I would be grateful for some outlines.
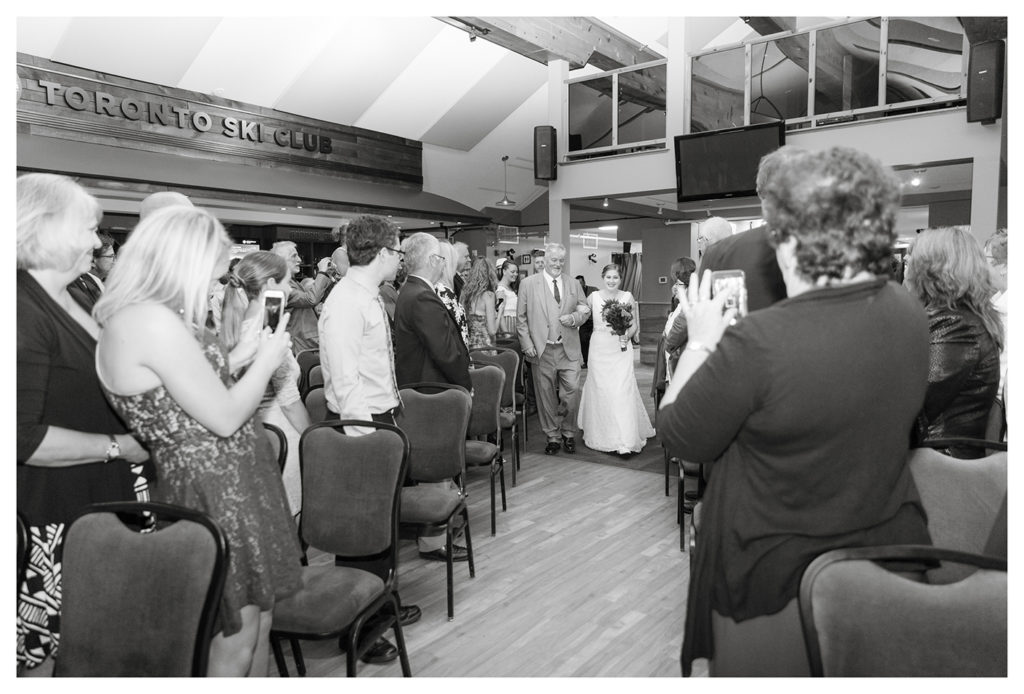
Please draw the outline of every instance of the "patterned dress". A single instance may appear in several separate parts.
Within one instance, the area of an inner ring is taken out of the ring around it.
[[[468,341],[467,346],[471,349],[487,346],[494,345],[494,336],[488,332],[486,316],[480,314],[470,313],[467,314],[468,328]]]
[[[265,435],[256,432],[254,416],[228,438],[215,435],[181,409],[163,385],[135,395],[118,395],[106,390],[108,399],[134,430],[136,436],[147,444],[156,465],[159,484],[154,495],[157,500],[196,509],[209,514],[225,533],[229,546],[229,565],[216,627],[228,637],[241,629],[240,608],[253,603],[263,611],[271,609],[273,602],[295,591],[300,585],[300,553],[295,526],[289,511],[279,471]],[[208,332],[202,350],[226,385],[230,383],[225,351]]]

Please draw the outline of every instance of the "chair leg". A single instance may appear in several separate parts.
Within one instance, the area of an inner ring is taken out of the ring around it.
[[[357,635],[357,629],[350,628],[348,644],[346,650],[346,677],[357,677],[358,650]]]
[[[514,422],[511,431],[511,442],[513,464],[512,469],[512,485],[513,487],[517,486],[517,470],[519,466],[519,428]]]
[[[495,496],[495,482],[496,464],[492,462],[490,474],[490,491],[491,527],[491,533],[492,537],[496,535],[496,519]]]
[[[507,511],[506,494],[506,488],[504,472],[504,459],[499,457],[499,465],[498,472],[500,476],[500,484],[502,507],[503,512]]]
[[[446,529],[446,550],[447,594],[448,621],[452,621],[454,617],[453,600],[453,561],[452,556],[454,544],[453,530],[450,523]],[[467,537],[468,535],[468,525],[467,527]]]
[[[403,633],[400,622],[400,604],[396,595],[392,592],[391,603],[393,608],[395,620],[393,626],[393,630],[403,675],[403,677],[411,677],[411,670],[408,658],[408,655]]]
[[[664,469],[664,474],[665,496],[670,496],[670,457],[667,449],[663,445]]]
[[[298,673],[300,677],[304,677],[306,674],[306,668],[298,638],[291,638],[290,642]]]
[[[280,637],[272,634],[270,638],[271,646],[280,677],[289,677],[289,674],[281,646],[280,641]]]
[[[475,567],[468,513],[468,509],[464,508],[462,512],[464,523],[463,527],[467,553],[468,566],[471,578],[475,578]]]

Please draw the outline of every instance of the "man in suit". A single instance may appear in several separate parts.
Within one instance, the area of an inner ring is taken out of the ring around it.
[[[561,275],[567,249],[562,244],[547,244],[545,248],[545,270],[525,278],[521,283],[517,309],[517,329],[524,356],[531,365],[541,427],[547,438],[545,453],[552,456],[562,447],[567,453],[575,453],[575,436],[577,431],[578,387],[582,354],[578,329],[591,314],[579,282]]]
[[[438,239],[424,231],[411,235],[402,242],[407,278],[399,293],[395,308],[395,368],[399,386],[420,382],[435,382],[459,385],[471,393],[472,387],[469,371],[469,354],[456,322],[434,290],[434,286],[442,276],[445,259],[440,253],[440,245]],[[421,534],[418,540],[420,557],[436,561],[447,561],[444,531],[429,535]],[[452,561],[466,561],[468,557],[465,547],[453,544]],[[447,481],[435,484],[447,490],[452,488],[452,483]]]
[[[80,276],[68,286],[69,292],[87,312],[91,312],[92,308],[99,299],[104,289],[104,283],[116,260],[113,237],[103,232],[98,232],[97,235],[101,242],[101,246],[93,250],[93,258],[90,270]]]

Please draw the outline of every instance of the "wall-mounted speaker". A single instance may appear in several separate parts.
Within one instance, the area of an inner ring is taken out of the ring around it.
[[[967,90],[967,122],[979,122],[990,125],[1002,116],[1003,104],[1003,87],[1005,56],[1005,42],[999,39],[972,44],[970,50]]]
[[[556,180],[557,176],[556,159],[557,161],[556,129],[549,125],[534,126],[534,175],[537,180]]]

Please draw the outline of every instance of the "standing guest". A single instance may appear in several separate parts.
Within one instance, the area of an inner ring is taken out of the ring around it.
[[[499,335],[511,336],[516,334],[515,320],[517,304],[517,292],[519,276],[519,267],[510,259],[504,259],[498,267],[499,283],[495,291],[497,305],[496,310],[499,317],[499,327],[498,331]]]
[[[637,302],[630,292],[620,290],[621,275],[619,265],[609,264],[602,269],[602,279],[606,287],[586,298],[594,323],[592,361],[581,395],[578,418],[585,445],[594,450],[617,453],[625,459],[642,450],[648,438],[655,434],[638,388],[634,368],[634,351],[631,339],[639,330]],[[634,320],[623,336],[619,335],[605,322],[602,311],[610,301],[630,306]],[[624,339],[625,351],[621,348]]]
[[[257,431],[255,414],[270,379],[290,349],[286,314],[273,334],[264,330],[257,341],[241,341],[230,356],[231,371],[249,366],[239,380],[232,380],[225,348],[204,327],[209,286],[227,271],[231,241],[219,222],[206,210],[173,206],[148,215],[131,234],[94,314],[102,329],[97,351],[98,375],[109,400],[151,450],[160,480],[156,493],[159,500],[208,513],[223,530],[230,546],[225,583],[210,648],[209,671],[210,676],[266,676],[269,662],[269,639],[274,601],[295,591],[300,586],[300,552],[279,469],[264,433]]]
[[[594,321],[592,315],[579,327],[582,357],[582,368],[588,368],[590,343],[594,330]],[[580,284],[583,291],[584,297],[588,297],[593,293],[597,291],[596,287],[587,284],[583,275],[577,275],[575,278]]]
[[[469,354],[453,316],[433,290],[448,266],[447,257],[440,252],[443,246],[433,235],[419,231],[405,239],[402,244],[408,277],[399,294],[395,315],[395,366],[399,386],[421,382],[432,382],[458,385],[471,393],[472,385],[469,373]],[[437,561],[447,561],[444,531],[433,535],[421,535],[418,541],[420,556]],[[465,561],[468,557],[465,547],[453,545],[452,561]],[[451,482],[437,483],[450,489]]]
[[[151,214],[162,208],[173,206],[187,206],[192,208],[193,204],[189,198],[180,192],[167,190],[169,191],[159,191],[151,194],[141,201],[139,215],[141,221]]]
[[[999,382],[999,354],[1004,342],[1003,327],[997,311],[991,302],[996,290],[982,248],[967,226],[927,229],[916,240],[909,252],[905,284],[924,305],[928,316],[931,343],[927,394],[917,422],[915,437],[917,442],[935,438],[962,437],[984,439],[989,415],[997,393]],[[985,450],[964,446],[952,446],[946,452],[954,457],[967,458],[983,457]]]
[[[17,178],[16,305],[17,355],[17,509],[26,522],[28,531],[27,570],[17,589],[17,658],[19,673],[49,674],[60,643],[61,573],[64,534],[67,524],[87,505],[98,502],[146,499],[152,471],[148,453],[134,438],[104,398],[95,370],[95,350],[99,328],[84,305],[77,303],[67,285],[91,267],[94,248],[101,246],[95,230],[103,212],[98,202],[70,178],[49,174],[28,174]]]
[[[578,390],[581,354],[578,328],[590,314],[590,309],[583,297],[579,284],[573,280],[566,282],[562,274],[566,251],[563,244],[546,244],[544,271],[526,278],[521,284],[517,315],[517,329],[524,356],[531,365],[541,427],[547,438],[545,453],[552,456],[562,447],[567,453],[575,453],[575,435],[577,430]]]
[[[545,267],[545,249],[538,249],[531,252],[533,270],[533,274],[539,274]]]
[[[394,341],[394,319],[398,296],[400,290],[406,279],[406,275],[403,258],[400,262],[399,268],[394,279],[389,281],[382,282],[380,286],[379,291],[387,313],[392,331],[392,341]]]
[[[887,278],[900,192],[898,181],[889,168],[853,149],[837,148],[803,153],[782,161],[761,190],[763,208],[789,299],[741,318],[730,328],[736,309],[724,310],[727,292],[710,299],[710,272],[698,283],[691,280],[685,309],[690,339],[658,410],[658,432],[682,459],[710,463],[713,471],[704,495],[704,512],[689,589],[682,657],[683,672],[688,675],[694,658],[709,658],[709,673],[718,676],[793,676],[810,674],[797,602],[801,574],[814,557],[835,548],[892,544],[931,544],[924,513],[907,461],[909,433],[927,388],[927,319],[920,303]]]
[[[710,217],[702,223],[698,225],[697,237],[698,247],[698,258],[702,259],[707,250],[714,244],[732,235],[734,231],[732,224],[722,217]],[[703,272],[704,266],[703,259],[700,264]]]
[[[69,291],[79,304],[86,308],[90,313],[92,308],[101,296],[104,286],[104,281],[112,268],[116,259],[115,244],[114,238],[104,232],[96,232],[102,246],[92,250],[92,262],[89,270],[78,277],[68,287]]]
[[[240,260],[240,257],[235,257],[230,260],[228,272],[216,282],[212,284],[208,301],[209,310],[208,315],[207,326],[216,334],[220,335],[221,327],[222,313],[225,295],[229,290],[233,292],[244,294],[238,287],[229,287],[228,284],[231,272]]]
[[[469,340],[468,323],[465,311],[456,294],[454,288],[458,259],[454,248],[451,244],[439,242],[438,255],[444,259],[441,276],[434,286],[434,290],[452,316],[458,326],[463,342],[468,345]]]
[[[291,311],[290,330],[292,334],[292,345],[295,353],[309,349],[319,348],[317,323],[318,319],[315,308],[324,298],[335,281],[327,273],[330,258],[322,258],[317,267],[318,271],[312,289],[307,289],[302,286],[299,278],[301,259],[293,241],[280,241],[273,244],[271,251],[279,255],[288,262],[291,275],[290,282],[292,289],[288,299],[287,308]]]
[[[1005,390],[1009,336],[1008,329],[1008,320],[1007,245],[1008,236],[1006,229],[1001,229],[986,240],[984,247],[986,259],[992,269],[992,280],[996,290],[992,300],[993,305],[999,315],[1003,328],[1003,345],[1000,351],[1000,376],[998,396],[1005,404]]]
[[[684,256],[673,262],[671,270],[674,281],[672,292],[672,311],[666,322],[661,341],[661,348],[658,354],[658,363],[655,368],[655,383],[663,383],[658,376],[659,368],[665,381],[670,379],[688,339],[686,319],[680,304],[685,302],[686,292],[697,266],[692,259]]]
[[[228,350],[233,350],[242,341],[257,341],[263,328],[263,298],[267,290],[281,291],[286,298],[291,290],[287,262],[277,255],[264,250],[245,255],[228,273],[228,290],[225,294],[222,313],[221,341]],[[301,476],[299,464],[299,448],[301,433],[310,426],[308,413],[300,397],[297,385],[300,368],[293,354],[288,353],[272,376],[258,408],[257,413],[262,421],[278,427],[284,432],[287,440],[287,458],[282,478],[292,514],[297,515],[301,509]]]
[[[498,315],[495,308],[495,291],[497,284],[495,273],[487,261],[481,258],[474,262],[467,277],[460,300],[466,314],[468,323],[468,340],[467,345],[470,349],[478,347],[495,345],[495,337],[498,327]]]
[[[454,242],[451,244],[454,251],[455,259],[455,266],[452,283],[453,290],[457,299],[461,297],[461,292],[467,278],[471,263],[470,251],[467,244],[463,242]]]
[[[321,362],[327,406],[333,418],[369,420],[395,425],[395,415],[401,404],[395,372],[391,329],[379,288],[396,277],[403,253],[399,247],[398,228],[382,216],[363,215],[355,218],[348,226],[346,236],[347,272],[338,282],[325,303],[319,321]],[[398,656],[397,648],[382,637],[361,657],[366,663],[381,663],[392,661]],[[403,605],[399,619],[403,627],[420,619],[421,609],[415,605]],[[351,434],[359,435],[370,432],[355,427]]]

